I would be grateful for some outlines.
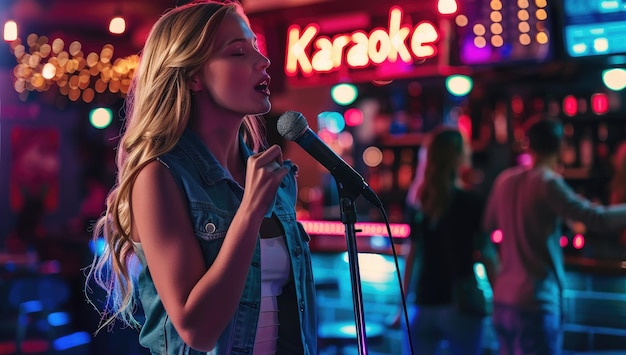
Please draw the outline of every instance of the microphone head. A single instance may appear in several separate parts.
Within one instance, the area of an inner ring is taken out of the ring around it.
[[[293,111],[287,111],[278,118],[277,125],[277,130],[280,135],[285,138],[289,140],[294,141],[304,133],[308,127],[307,119],[299,112]]]

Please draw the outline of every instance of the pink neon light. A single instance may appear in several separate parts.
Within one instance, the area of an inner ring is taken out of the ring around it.
[[[345,226],[342,222],[334,221],[301,220],[300,222],[308,234],[314,235],[345,236]],[[380,236],[387,236],[387,229],[384,223],[365,222],[361,223],[357,222],[354,227],[363,231],[357,233],[357,236],[363,237]],[[407,238],[410,234],[410,226],[407,224],[390,224],[391,233],[394,238]]]
[[[578,102],[575,96],[571,95],[569,95],[564,98],[563,103],[563,110],[565,114],[571,117],[576,115],[578,112]]]
[[[363,123],[363,115],[362,111],[356,108],[350,108],[344,113],[344,117],[346,124],[346,125],[354,127],[359,125]]]
[[[572,245],[573,243],[574,248],[578,249],[582,249],[585,243],[584,238],[585,237],[581,234],[576,234],[574,237],[573,241]]]
[[[320,23],[311,23],[302,28],[298,25],[291,25],[287,30],[286,60],[284,70],[286,75],[295,76],[299,72],[305,76],[310,76],[314,73],[325,73],[338,70],[346,66],[350,68],[357,69],[386,62],[393,63],[412,63],[416,60],[420,61],[437,56],[440,32],[434,24],[428,21],[420,21],[414,26],[407,25],[404,20],[404,10],[398,6],[393,6],[389,11],[389,22],[387,28],[377,27],[368,32],[364,30],[357,30],[350,33],[342,33],[332,36],[320,35]]]
[[[598,94],[593,94],[591,98],[592,105],[592,109],[596,114],[600,115],[605,114],[608,112],[609,106],[608,96],[604,93],[596,93]]]
[[[492,242],[497,244],[498,243],[502,242],[503,236],[502,231],[499,229],[492,231],[491,238]]]
[[[471,119],[468,115],[464,114],[462,114],[458,119],[458,127],[460,131],[464,138],[469,142],[472,140],[472,124]]]

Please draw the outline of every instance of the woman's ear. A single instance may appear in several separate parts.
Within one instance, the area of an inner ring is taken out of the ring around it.
[[[190,78],[189,83],[188,85],[190,90],[193,92],[197,92],[201,91],[202,87],[201,79],[199,74],[195,74]]]

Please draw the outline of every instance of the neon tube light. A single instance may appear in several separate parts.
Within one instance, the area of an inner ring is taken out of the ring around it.
[[[334,221],[302,220],[298,221],[302,224],[306,232],[311,235],[344,236],[345,236],[345,226],[342,222]],[[362,231],[357,233],[357,236],[363,237],[380,236],[387,236],[387,229],[385,223],[363,222],[357,222],[355,225],[355,229]],[[407,224],[392,224],[390,226],[392,237],[397,238],[407,238],[410,233],[410,226]]]
[[[289,26],[287,33],[287,45],[285,67],[285,73],[290,76],[296,76],[299,70],[303,76],[309,76],[316,72],[321,73],[334,71],[345,65],[351,68],[361,68],[386,62],[395,63],[398,59],[406,63],[412,63],[414,59],[420,61],[434,56],[438,53],[436,44],[440,37],[439,31],[430,21],[421,21],[412,28],[402,24],[404,12],[402,8],[395,6],[390,9],[388,28],[375,28],[370,33],[360,30],[350,33],[338,34],[332,38],[325,36],[316,37],[320,31],[320,26],[315,23],[308,24],[303,29],[296,25]],[[311,45],[315,49],[309,54]]]

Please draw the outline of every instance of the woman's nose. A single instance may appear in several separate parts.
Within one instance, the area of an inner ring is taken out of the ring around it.
[[[268,68],[271,64],[271,62],[268,57],[260,53],[261,59],[259,60],[259,64],[262,69],[264,69]]]

